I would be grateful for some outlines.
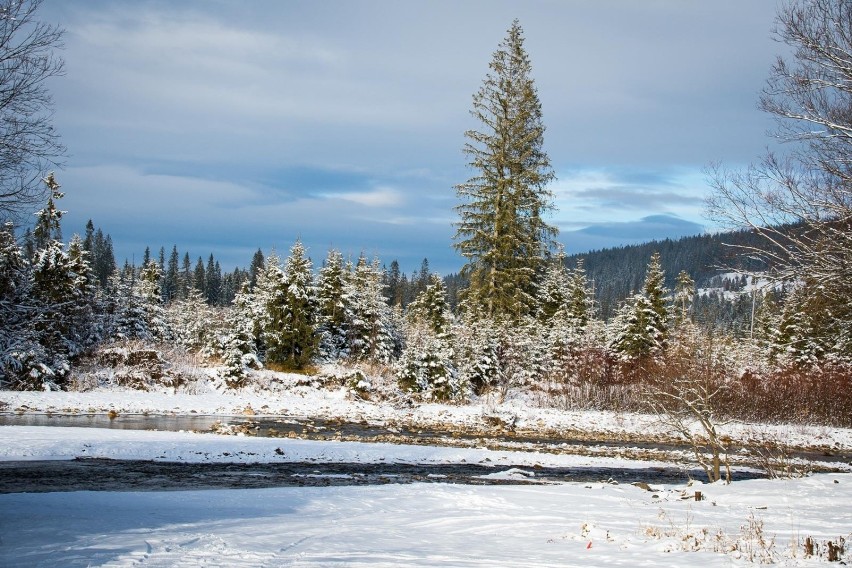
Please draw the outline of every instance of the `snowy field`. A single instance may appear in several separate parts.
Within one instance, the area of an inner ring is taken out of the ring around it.
[[[690,495],[696,488],[662,487],[655,494],[630,486],[613,486],[605,484],[529,486],[470,486],[423,484],[357,487],[128,493],[86,492],[0,495],[2,511],[0,565],[12,567],[57,566],[376,566],[729,566],[771,560],[782,565],[816,565],[826,562],[806,557],[800,542],[810,536],[819,542],[841,536],[852,540],[852,475],[844,474],[789,481],[753,481],[701,487],[707,498],[699,502],[681,499],[683,490]]]
[[[75,414],[87,413],[105,414],[111,411],[120,414],[252,416],[279,416],[304,417],[385,424],[434,425],[482,428],[485,416],[497,416],[521,429],[538,431],[583,432],[601,436],[654,438],[667,436],[670,432],[653,416],[626,412],[588,411],[571,411],[541,407],[522,395],[499,403],[486,397],[470,404],[456,405],[422,403],[411,406],[395,404],[391,401],[374,402],[357,399],[345,388],[327,389],[305,384],[306,376],[262,371],[258,384],[235,391],[218,391],[204,386],[194,393],[176,392],[165,388],[160,391],[142,391],[119,387],[102,387],[86,392],[61,391],[45,392],[0,391],[0,410],[9,413],[41,412]],[[796,424],[760,424],[730,423],[720,429],[737,442],[759,438],[778,440],[795,447],[840,450],[852,449],[852,429]]]
[[[754,480],[723,484],[650,485],[651,491],[624,483],[539,483],[520,485],[459,485],[436,483],[168,491],[16,493],[0,495],[0,567],[63,566],[319,566],[737,566],[770,561],[782,565],[825,565],[829,543],[852,542],[852,473],[836,473],[789,480]],[[486,417],[498,416],[520,428],[650,437],[668,434],[652,416],[624,413],[568,411],[540,408],[521,398],[500,404],[485,399],[465,406],[433,404],[406,405],[353,399],[345,389],[323,389],[304,384],[304,377],[278,374],[273,388],[186,393],[137,391],[106,386],[87,392],[0,392],[0,411],[9,414],[132,414],[240,416],[292,416],[388,424],[484,427]],[[0,425],[0,462],[101,458],[173,462],[487,464],[491,480],[535,482],[537,467],[616,468],[683,467],[662,461],[634,461],[613,455],[579,455],[533,451],[499,451],[478,447],[455,447],[251,437],[206,433]],[[723,429],[735,440],[759,435],[804,447],[846,449],[852,447],[852,430],[802,425],[727,424]],[[845,544],[844,561],[852,561],[852,544]],[[810,537],[814,544],[809,557],[804,543]]]
[[[826,561],[805,557],[804,542],[809,536],[824,550],[828,541],[852,540],[852,474],[821,474],[802,479],[743,481],[728,485],[658,485],[649,491],[627,484],[590,483],[490,486],[420,484],[353,487],[254,489],[202,491],[22,493],[0,495],[0,566],[625,566],[729,566],[769,560],[785,565],[817,565]],[[68,459],[78,456],[196,461],[224,459],[266,461],[285,459],[453,463],[492,460],[496,475],[510,480],[517,471],[499,467],[500,462],[535,464],[577,464],[634,467],[648,463],[614,459],[481,450],[252,438],[206,434],[9,426],[0,428],[1,460]],[[695,491],[702,491],[704,500],[694,500]]]

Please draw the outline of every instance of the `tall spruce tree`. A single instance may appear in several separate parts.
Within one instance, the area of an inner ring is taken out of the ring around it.
[[[472,114],[482,125],[482,130],[467,130],[464,152],[476,174],[466,182],[455,186],[461,202],[456,208],[460,218],[456,224],[455,247],[467,261],[461,273],[471,280],[465,297],[469,307],[486,315],[516,319],[533,312],[536,306],[536,287],[557,230],[545,222],[542,215],[552,207],[552,195],[546,185],[556,178],[542,144],[544,129],[540,103],[531,75],[531,64],[523,45],[523,35],[519,22],[515,20],[494,55],[482,86],[474,96]]]

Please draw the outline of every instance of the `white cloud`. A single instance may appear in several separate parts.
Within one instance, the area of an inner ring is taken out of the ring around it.
[[[356,203],[368,207],[375,207],[379,208],[394,207],[400,206],[404,204],[403,194],[399,191],[393,188],[387,187],[378,187],[372,190],[361,192],[333,193],[322,194],[325,198],[336,199]]]

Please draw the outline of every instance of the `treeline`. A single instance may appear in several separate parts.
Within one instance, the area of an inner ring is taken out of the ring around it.
[[[698,235],[676,239],[656,240],[641,244],[616,247],[568,256],[565,261],[572,266],[579,258],[583,259],[603,317],[608,318],[615,312],[623,299],[641,287],[645,262],[657,251],[661,256],[663,269],[668,276],[665,285],[673,289],[677,274],[684,272],[690,274],[698,288],[712,287],[712,279],[722,271],[761,271],[767,268],[763,263],[742,256],[742,249],[750,247],[757,248],[763,245],[762,238],[753,232],[740,231],[734,232]]]

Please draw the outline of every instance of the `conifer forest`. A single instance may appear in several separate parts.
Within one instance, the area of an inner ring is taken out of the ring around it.
[[[48,174],[24,193],[3,195],[2,212],[8,219],[0,234],[0,383],[7,389],[74,389],[106,348],[119,344],[170,346],[204,358],[229,388],[240,388],[261,368],[308,373],[332,361],[352,368],[353,376],[380,375],[408,397],[461,404],[487,393],[535,392],[543,404],[586,409],[648,409],[658,394],[669,394],[679,380],[716,385],[710,404],[718,415],[742,419],[815,421],[852,427],[852,330],[850,170],[852,127],[847,111],[852,97],[848,37],[832,27],[836,21],[850,25],[852,14],[846,2],[807,2],[782,14],[781,39],[795,50],[792,60],[776,64],[759,104],[778,119],[777,136],[797,148],[788,161],[770,154],[744,172],[715,167],[709,172],[715,188],[708,211],[731,228],[726,232],[566,256],[547,214],[553,207],[549,184],[555,178],[544,143],[544,120],[520,23],[515,20],[493,57],[470,112],[480,126],[465,133],[464,149],[471,177],[458,183],[454,246],[465,263],[460,273],[441,276],[430,271],[428,259],[411,275],[401,272],[398,262],[328,251],[320,261],[296,239],[289,251],[257,250],[246,269],[223,271],[214,253],[146,247],[139,264],[116,260],[108,227],[63,227],[61,172]],[[19,139],[21,157],[3,170],[10,181],[36,162],[44,166],[58,142],[47,125],[38,123],[27,140]],[[36,196],[45,199],[32,227],[18,215]],[[182,382],[186,377],[168,375],[135,379],[141,389],[152,381]],[[372,396],[368,380],[356,382],[364,397]],[[19,111],[9,103],[3,107],[4,122]]]
[[[764,564],[799,566],[852,561],[852,74],[852,0],[779,1],[772,25],[764,2],[631,2],[414,2],[342,0],[269,2],[0,0],[0,566],[718,566]],[[773,127],[754,136],[752,111]]]

